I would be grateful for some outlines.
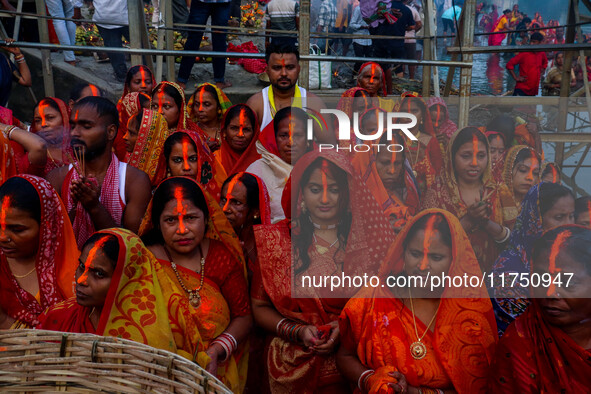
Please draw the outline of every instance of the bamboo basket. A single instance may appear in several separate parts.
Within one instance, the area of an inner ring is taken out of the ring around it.
[[[40,392],[46,393],[65,392],[89,393],[94,392],[123,393],[204,393],[223,394],[232,393],[221,382],[198,365],[176,354],[132,341],[113,337],[103,337],[91,334],[63,333],[59,331],[28,330],[0,330],[0,391],[25,393]]]

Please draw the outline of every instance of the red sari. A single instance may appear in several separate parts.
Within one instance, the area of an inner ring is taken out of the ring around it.
[[[417,340],[414,325],[415,318],[412,311],[386,287],[378,287],[374,289],[363,290],[359,296],[351,299],[344,308],[339,320],[342,342],[342,346],[355,353],[363,366],[375,370],[376,374],[372,379],[372,392],[389,393],[387,385],[396,381],[386,373],[398,371],[405,375],[408,385],[433,389],[453,389],[460,394],[483,393],[497,337],[495,318],[486,288],[464,287],[445,289],[440,302],[433,331],[427,331],[427,327],[420,319],[416,319],[417,331],[427,333],[422,340],[428,351],[423,359],[415,360],[410,352],[410,345]],[[482,275],[466,234],[457,218],[448,212],[438,209],[431,209],[420,213],[408,223],[397,237],[384,261],[385,265],[380,272],[383,284],[387,275],[400,275],[404,268],[404,242],[413,224],[426,214],[435,213],[442,214],[450,227],[452,238],[452,262],[447,274],[451,276],[473,275],[478,277]]]
[[[317,291],[306,292],[307,298],[293,297],[292,288],[301,280],[292,271],[292,252],[291,237],[299,235],[298,220],[301,214],[302,191],[298,189],[298,197],[292,203],[292,210],[285,213],[294,218],[293,222],[286,220],[274,225],[255,226],[259,265],[254,275],[251,291],[251,297],[262,300],[268,300],[282,316],[304,324],[319,326],[335,321],[347,299],[342,298],[329,298]],[[308,254],[312,263],[305,275],[314,275],[318,272],[333,272],[341,262],[345,273],[352,275],[378,269],[374,264],[380,262],[386,252],[385,248],[394,238],[393,233],[372,196],[359,187],[360,181],[343,155],[333,152],[310,152],[303,156],[294,167],[289,184],[298,187],[304,172],[316,159],[322,158],[331,162],[347,173],[352,222],[345,249],[339,249],[320,243],[321,249],[310,245]],[[322,356],[305,349],[298,344],[289,342],[272,334],[268,341],[266,360],[268,367],[271,392],[302,393],[322,392],[327,393],[345,393],[348,388],[336,368],[334,355]],[[368,266],[359,263],[368,261]],[[290,193],[290,188],[283,193]]]
[[[34,295],[29,293],[21,287],[11,271],[4,254],[0,249],[0,305],[9,316],[20,322],[32,327],[38,324],[38,317],[44,310],[53,305],[72,296],[73,292],[72,284],[79,254],[76,242],[67,212],[58,195],[53,188],[46,180],[30,175],[19,175],[30,183],[37,191],[41,206],[41,224],[39,228],[39,247],[35,264],[39,285],[39,295]]]
[[[256,113],[255,116],[255,122],[253,126],[253,136],[247,148],[241,153],[235,152],[229,145],[225,138],[222,139],[220,149],[214,153],[215,158],[220,162],[226,173],[230,175],[239,172],[243,172],[255,161],[261,158],[261,155],[257,152],[256,145],[257,140],[260,133],[258,120],[256,118]],[[228,111],[226,111],[221,123],[224,126],[229,109]]]
[[[489,393],[581,393],[588,392],[591,385],[591,350],[583,349],[558,327],[552,326],[545,321],[541,313],[538,303],[534,301],[527,310],[510,325],[498,344],[495,361],[492,365],[489,381]]]

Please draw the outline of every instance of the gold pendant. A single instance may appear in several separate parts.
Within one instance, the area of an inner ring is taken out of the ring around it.
[[[323,246],[319,245],[315,245],[316,249],[319,254],[325,254],[329,249]]]
[[[425,345],[425,344],[420,341],[415,341],[417,342],[413,342],[410,346],[410,350],[411,354],[414,359],[419,360],[425,357],[427,353],[427,349]]]
[[[415,170],[411,171],[413,172],[415,179],[417,176],[417,171]]]
[[[201,302],[201,298],[199,294],[191,294],[189,298],[189,301],[192,306],[196,308],[199,307]]]

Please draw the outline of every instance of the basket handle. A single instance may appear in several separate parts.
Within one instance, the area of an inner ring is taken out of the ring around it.
[[[67,333],[63,333],[62,336],[60,347],[60,353],[59,357],[61,358],[65,357],[66,347],[66,346],[68,335]]]

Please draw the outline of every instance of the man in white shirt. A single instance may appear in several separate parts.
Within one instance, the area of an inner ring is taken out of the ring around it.
[[[412,60],[417,60],[417,43],[415,38],[416,34],[422,27],[422,22],[421,17],[413,1],[411,0],[405,0],[404,4],[411,10],[415,23],[414,27],[406,31],[405,38],[406,36],[404,47],[405,45],[406,58]],[[410,79],[414,79],[415,76],[416,66],[412,65],[408,65],[408,71]]]

